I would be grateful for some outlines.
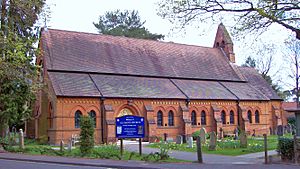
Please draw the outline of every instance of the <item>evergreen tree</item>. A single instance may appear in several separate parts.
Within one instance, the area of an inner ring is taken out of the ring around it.
[[[96,28],[97,28],[99,33],[104,34],[118,36],[122,36],[135,38],[146,39],[156,40],[160,40],[164,38],[164,35],[151,33],[144,27],[145,21],[141,21],[140,17],[137,11],[131,11],[131,12],[127,10],[123,12],[119,11],[121,10],[115,10],[117,11],[110,12],[106,12],[105,15],[99,17],[99,22],[97,23],[93,23]]]
[[[0,57],[0,135],[4,136],[4,131],[9,127],[13,125],[22,125],[30,116],[31,112],[30,108],[34,98],[37,71],[36,66],[32,64],[32,62],[36,52],[36,48],[34,46],[38,39],[38,27],[34,27],[39,15],[42,11],[44,4],[44,0],[29,0],[25,1],[21,0],[1,0],[0,41],[1,56]]]
[[[81,155],[84,156],[90,153],[92,150],[94,146],[94,124],[93,119],[88,116],[82,116],[80,120],[80,147]]]

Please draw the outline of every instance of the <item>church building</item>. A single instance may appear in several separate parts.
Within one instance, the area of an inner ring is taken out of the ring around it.
[[[235,64],[235,55],[233,49],[233,43],[224,25],[220,24],[217,31],[213,47],[206,47],[150,40],[138,39],[124,37],[49,29],[42,30],[39,47],[41,51],[40,55],[37,59],[37,63],[41,68],[40,79],[44,84],[43,89],[38,93],[33,115],[33,120],[28,123],[27,136],[47,139],[50,144],[58,144],[62,139],[66,144],[73,135],[81,133],[79,119],[83,115],[92,117],[95,123],[95,143],[102,143],[115,142],[115,118],[126,115],[133,115],[145,117],[145,140],[152,142],[167,135],[167,137],[175,139],[177,135],[189,136],[203,127],[208,132],[214,131],[218,134],[221,130],[225,134],[233,134],[234,130],[238,127],[250,135],[254,134],[259,135],[273,133],[278,125],[285,123],[281,103],[281,99],[255,69],[247,67],[241,67]]]

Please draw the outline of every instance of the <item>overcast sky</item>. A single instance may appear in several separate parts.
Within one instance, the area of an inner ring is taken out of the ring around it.
[[[84,32],[97,33],[97,30],[92,23],[98,21],[99,15],[103,15],[107,11],[113,11],[118,9],[123,10],[138,10],[142,20],[146,20],[145,26],[150,32],[167,35],[166,36],[164,41],[170,41],[178,43],[189,44],[203,46],[212,47],[218,25],[208,24],[194,23],[194,25],[188,27],[183,31],[170,31],[174,26],[168,21],[163,19],[157,15],[157,2],[160,0],[83,0],[46,0],[46,3],[50,6],[51,16],[46,24],[49,28]],[[251,55],[250,47],[257,44],[253,43],[253,39],[251,40],[247,38],[241,42],[233,38],[237,64],[241,65],[247,56]],[[269,31],[261,36],[259,37],[266,42],[274,42],[279,49],[287,35],[288,31],[281,27],[275,26]],[[276,58],[277,65],[282,66],[280,53]],[[196,28],[199,27],[205,27],[206,29]],[[225,26],[229,26],[225,24]]]

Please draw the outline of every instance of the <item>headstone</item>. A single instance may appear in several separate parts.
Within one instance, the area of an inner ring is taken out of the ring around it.
[[[277,128],[277,135],[279,136],[283,136],[283,126],[282,125],[278,125]]]
[[[24,149],[24,134],[22,129],[18,130],[20,131],[19,136],[20,144],[19,142],[20,148],[20,149]]]
[[[271,127],[269,128],[270,134],[271,135],[273,135],[273,131]]]
[[[176,138],[176,144],[183,144],[183,137],[180,135],[179,134]]]
[[[60,151],[61,153],[64,149],[64,144],[63,140],[61,140],[60,145]]]
[[[240,134],[240,144],[241,148],[247,148],[247,136],[245,132],[246,131],[242,131]]]
[[[210,150],[216,150],[217,138],[216,134],[214,133],[216,132],[211,132],[210,134],[209,149]]]
[[[199,135],[201,139],[201,143],[204,144],[205,144],[206,140],[206,132],[205,128],[201,128],[200,130],[200,134]]]
[[[256,132],[254,128],[253,131],[252,137],[255,137],[256,136]]]
[[[189,148],[193,148],[193,137],[188,137],[188,146]]]
[[[220,128],[219,131],[219,139],[223,139],[224,137],[224,132],[222,128]]]
[[[171,137],[167,137],[166,141],[169,143],[172,142],[174,142],[173,138]]]
[[[238,140],[240,138],[238,136],[239,132],[238,128],[235,128],[234,133],[234,140]]]
[[[68,150],[71,151],[72,149],[72,138],[70,138],[68,146]]]
[[[290,124],[288,124],[289,133],[291,133],[293,128],[292,129],[292,125]]]

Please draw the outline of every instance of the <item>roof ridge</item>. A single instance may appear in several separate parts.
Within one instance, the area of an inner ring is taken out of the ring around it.
[[[178,45],[194,47],[198,47],[212,49],[217,49],[217,48],[205,46],[201,46],[190,44],[179,43],[170,41],[169,42],[165,41],[153,40],[147,39],[135,38],[122,36],[118,36],[103,34],[89,32],[77,31],[66,30],[60,29],[56,29],[48,28],[48,29],[44,31],[47,32],[52,30],[53,31],[57,31],[64,32],[75,33],[91,35],[96,36],[105,36],[115,38],[120,38],[133,40],[149,42],[160,43],[169,44]]]

